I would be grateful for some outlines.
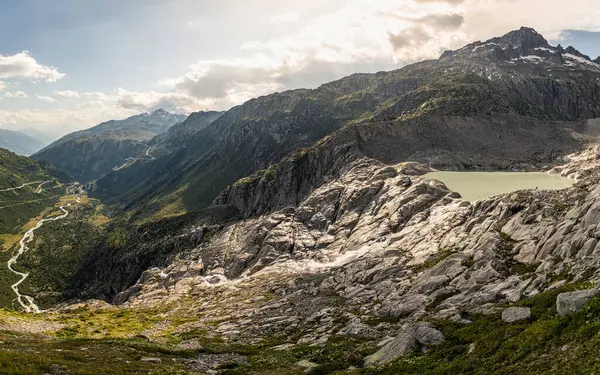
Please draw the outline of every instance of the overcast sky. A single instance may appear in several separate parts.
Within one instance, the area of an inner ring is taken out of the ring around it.
[[[0,113],[0,127],[14,129],[32,127],[56,135],[91,126],[103,121],[161,108],[186,112],[208,109],[226,109],[253,97],[277,91],[302,87],[315,87],[322,83],[353,73],[395,69],[414,61],[437,57],[446,49],[455,49],[475,40],[484,40],[523,26],[533,27],[554,44],[573,45],[593,58],[600,55],[600,7],[597,0],[213,0],[21,0],[0,2]]]

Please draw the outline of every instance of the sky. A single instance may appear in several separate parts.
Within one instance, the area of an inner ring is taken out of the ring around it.
[[[55,137],[111,119],[119,119],[160,108],[183,113],[213,109],[224,110],[257,96],[295,88],[313,88],[323,83],[354,73],[397,69],[411,62],[438,57],[445,49],[457,49],[468,43],[502,35],[521,26],[533,27],[553,44],[572,45],[594,58],[600,55],[600,7],[596,0],[390,0],[54,0],[0,1],[0,33],[5,36],[0,41],[0,127],[16,130],[31,127]]]

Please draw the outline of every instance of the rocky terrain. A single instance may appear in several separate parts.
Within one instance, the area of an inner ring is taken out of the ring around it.
[[[88,182],[96,179],[116,168],[125,164],[133,158],[144,156],[149,147],[147,143],[156,135],[164,133],[172,126],[183,121],[187,116],[172,114],[162,110],[158,110],[150,114],[146,113],[130,117],[124,120],[112,120],[88,129],[69,134],[37,152],[33,157],[34,159],[48,162],[70,173],[81,182]]]
[[[533,29],[523,28],[503,36],[444,53],[439,60],[421,62],[393,72],[354,75],[312,90],[296,90],[254,99],[226,112],[199,112],[143,144],[135,159],[89,185],[95,190],[73,203],[70,215],[41,229],[19,266],[30,275],[22,288],[45,309],[40,316],[0,310],[0,321],[10,333],[0,338],[9,349],[0,348],[0,364],[5,356],[14,373],[26,373],[19,365],[25,352],[30,366],[49,374],[147,373],[164,374],[365,374],[575,374],[596,372],[600,365],[595,353],[600,342],[600,299],[597,274],[600,267],[600,84],[600,66],[572,47],[552,46]],[[573,187],[561,190],[525,189],[469,203],[441,182],[424,177],[432,169],[463,170],[543,171],[574,180]],[[47,217],[57,214],[55,205],[43,213]],[[26,177],[19,177],[10,183],[10,190]],[[69,139],[56,148],[68,150]],[[11,296],[3,296],[7,308]]]
[[[551,171],[580,180],[571,188],[559,191],[528,190],[495,197],[474,203],[464,202],[440,182],[420,177],[430,168],[417,163],[384,164],[368,157],[353,161],[338,177],[322,185],[297,204],[224,226],[193,225],[176,236],[164,236],[160,245],[176,242],[184,247],[159,267],[146,270],[134,285],[115,296],[112,302],[125,310],[165,309],[164,322],[149,329],[146,334],[159,336],[165,332],[182,337],[198,337],[202,340],[223,339],[232,344],[266,345],[267,350],[293,352],[303,347],[328,348],[340,340],[350,340],[350,353],[358,358],[332,363],[296,362],[293,366],[306,366],[308,373],[323,373],[365,366],[374,369],[356,373],[395,373],[393,368],[407,368],[409,361],[426,361],[456,338],[446,336],[471,325],[480,331],[446,360],[475,353],[486,346],[484,321],[500,331],[513,324],[521,335],[540,324],[577,315],[596,294],[598,262],[597,202],[600,197],[596,145],[565,158],[570,162]],[[417,350],[426,348],[433,353],[413,358]],[[251,372],[250,367],[241,359],[236,368]],[[515,360],[506,360],[511,366],[523,364]]]

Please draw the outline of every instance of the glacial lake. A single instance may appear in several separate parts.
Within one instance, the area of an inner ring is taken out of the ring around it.
[[[541,172],[466,172],[436,171],[424,175],[425,178],[440,180],[451,190],[460,193],[464,200],[472,202],[482,199],[501,194],[508,193],[519,190],[537,189],[556,190],[567,188],[573,185],[574,181],[566,178]]]

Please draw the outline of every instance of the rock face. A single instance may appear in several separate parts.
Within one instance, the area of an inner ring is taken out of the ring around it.
[[[531,319],[531,312],[530,308],[524,307],[512,307],[505,309],[502,313],[502,318],[505,323],[511,323],[523,321]]]
[[[402,356],[409,354],[418,349],[427,350],[427,348],[441,344],[444,340],[444,336],[442,333],[426,323],[407,323],[402,327],[398,336],[375,353],[365,358],[365,366],[374,366],[384,364]]]
[[[418,161],[424,164],[413,163],[403,164],[401,173],[406,175],[423,174],[430,170],[425,165],[438,169],[451,170],[524,170],[541,168],[556,162],[557,155],[564,155],[581,147],[580,139],[588,139],[595,134],[595,128],[586,122],[574,123],[550,123],[510,116],[498,115],[491,119],[477,119],[461,117],[430,117],[398,122],[373,123],[348,127],[332,135],[314,147],[270,167],[268,171],[261,171],[239,181],[224,190],[213,204],[234,206],[246,217],[258,215],[302,202],[317,186],[340,176],[354,160],[367,157],[388,164],[392,164],[407,160]],[[420,170],[409,170],[416,165],[421,165]]]
[[[588,289],[590,290],[585,290],[566,293],[559,294],[557,298],[557,311],[559,315],[563,316],[573,314],[582,310],[592,298],[598,294],[598,289]]]
[[[556,287],[552,280],[557,275],[564,275],[575,281],[592,281],[600,268],[597,221],[600,198],[599,160],[583,156],[591,150],[585,150],[561,169],[567,176],[578,175],[578,170],[590,170],[574,187],[559,191],[536,190],[516,192],[473,203],[463,202],[441,183],[413,175],[422,168],[402,164],[386,165],[372,159],[362,158],[340,171],[341,176],[323,183],[298,204],[214,228],[209,235],[198,236],[201,227],[190,232],[176,232],[155,243],[164,253],[164,245],[179,244],[177,259],[162,258],[158,268],[147,270],[137,283],[114,300],[131,307],[178,301],[182,296],[195,295],[206,303],[201,311],[208,325],[212,317],[227,316],[228,320],[219,322],[222,334],[246,337],[262,336],[269,332],[303,332],[298,342],[321,343],[333,335],[358,335],[374,338],[397,334],[388,326],[383,325],[369,329],[366,321],[391,317],[403,324],[430,318],[465,322],[460,314],[492,309],[495,303],[512,303]],[[111,249],[111,254],[118,254],[113,263],[101,252],[94,254],[98,265],[88,264],[86,270],[102,277],[104,290],[122,290],[125,283],[117,277],[122,274],[131,280],[138,277],[119,265],[127,254],[144,257],[145,262],[152,264],[151,253],[143,249],[149,238],[145,228],[143,240],[134,239],[136,252],[131,254],[128,247]],[[240,290],[251,294],[247,300],[276,291],[276,300],[241,303]],[[93,290],[94,281],[85,274],[77,290]],[[189,272],[191,264],[202,264],[198,271]],[[332,302],[332,295],[344,303]],[[289,311],[291,315],[281,315],[280,311]],[[526,312],[518,311],[519,320]]]

